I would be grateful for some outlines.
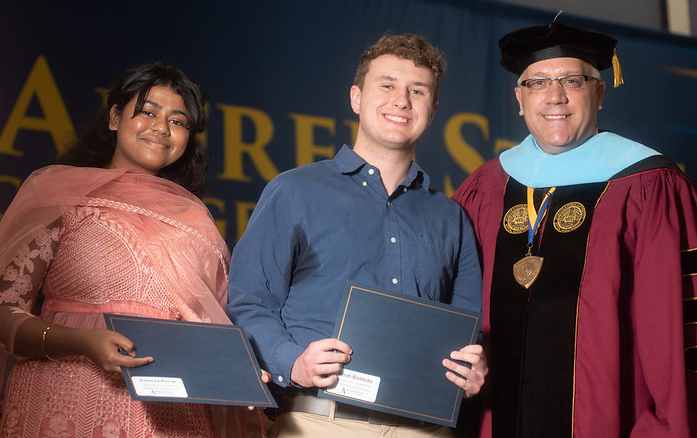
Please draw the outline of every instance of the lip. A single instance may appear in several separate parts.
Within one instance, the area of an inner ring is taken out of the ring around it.
[[[572,115],[570,114],[564,113],[566,114],[542,114],[542,117],[546,120],[552,120],[550,121],[559,120],[564,120]]]
[[[149,137],[141,137],[141,140],[156,148],[165,149],[169,148],[169,144],[165,141],[159,138]]]
[[[394,114],[383,113],[383,117],[386,119],[390,122],[398,124],[406,125],[410,120],[408,117]]]

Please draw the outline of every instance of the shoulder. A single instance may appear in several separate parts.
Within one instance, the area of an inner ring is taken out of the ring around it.
[[[77,167],[65,165],[53,165],[38,169],[31,173],[24,181],[17,195],[36,194],[45,199],[52,197],[84,196],[91,188],[99,186],[112,179],[116,173],[122,174],[123,172],[98,168],[91,168]]]
[[[51,181],[55,178],[64,177],[81,177],[83,168],[66,165],[51,165],[34,170],[26,179],[26,181],[33,182],[40,182]]]
[[[325,177],[329,174],[333,175],[333,174],[338,173],[338,169],[335,160],[327,159],[303,165],[283,172],[280,176],[282,175],[287,178],[302,179],[300,180]]]
[[[431,205],[427,208],[431,209],[433,214],[442,214],[444,211],[448,213],[458,212],[462,210],[460,206],[450,197],[438,190],[431,188],[421,190],[427,198],[426,201]]]
[[[481,181],[505,181],[508,177],[508,175],[503,168],[498,157],[487,161],[474,171],[470,177],[474,180]]]
[[[624,199],[630,198],[643,205],[655,202],[660,204],[678,202],[694,202],[697,198],[697,192],[693,184],[679,169],[667,167],[659,167],[635,172],[609,181],[607,194]]]
[[[503,188],[509,176],[502,167],[499,158],[494,158],[484,163],[478,168],[462,183],[453,196],[453,199],[459,202],[470,193],[475,192],[497,191]]]
[[[642,183],[643,184],[666,184],[685,185],[692,186],[691,182],[678,166],[668,158],[661,156],[656,156],[646,160],[643,160],[623,170],[616,175],[609,181],[611,185],[632,184]]]
[[[284,171],[277,176],[267,184],[273,187],[292,186],[321,183],[325,180],[331,178],[338,172],[333,160],[325,160],[304,165]]]
[[[611,179],[618,179],[637,174],[661,169],[670,170],[674,170],[682,173],[678,165],[671,159],[663,155],[654,155],[641,160],[627,167],[614,175]]]
[[[294,212],[301,214],[308,204],[327,196],[327,187],[336,183],[339,173],[332,160],[324,160],[284,171],[267,183],[262,191],[255,208],[255,212],[267,210],[276,211],[283,211],[292,216]]]

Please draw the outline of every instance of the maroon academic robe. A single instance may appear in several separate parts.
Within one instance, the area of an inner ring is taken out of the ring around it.
[[[605,182],[557,187],[531,253],[545,258],[538,279],[527,289],[515,282],[512,265],[527,253],[527,233],[516,230],[516,218],[503,217],[526,203],[526,188],[504,172],[498,159],[490,160],[473,173],[452,196],[472,219],[483,269],[483,335],[491,372],[484,387],[481,437],[492,437],[492,416],[494,437],[697,437],[697,237],[697,194],[691,183],[677,170],[664,168],[645,170]],[[538,209],[544,189],[535,192],[535,205]]]

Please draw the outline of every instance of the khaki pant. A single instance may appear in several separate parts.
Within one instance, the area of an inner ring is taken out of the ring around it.
[[[281,414],[275,421],[269,433],[269,438],[360,438],[364,437],[387,438],[416,438],[437,437],[450,438],[454,436],[451,430],[444,426],[435,425],[426,423],[422,427],[404,426],[392,426],[373,424],[364,421],[360,421],[336,418],[332,419],[325,416],[296,412]]]

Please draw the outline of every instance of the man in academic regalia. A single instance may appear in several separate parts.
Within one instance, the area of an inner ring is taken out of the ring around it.
[[[550,25],[530,27],[510,33],[499,40],[503,67],[519,76],[515,93],[530,134],[523,142],[477,169],[452,196],[472,218],[483,268],[484,337],[491,370],[488,391],[483,396],[482,437],[684,437],[697,435],[697,192],[673,162],[652,149],[612,133],[598,131],[597,119],[606,86],[598,71],[613,66],[616,87],[622,80],[612,37],[555,22]]]

